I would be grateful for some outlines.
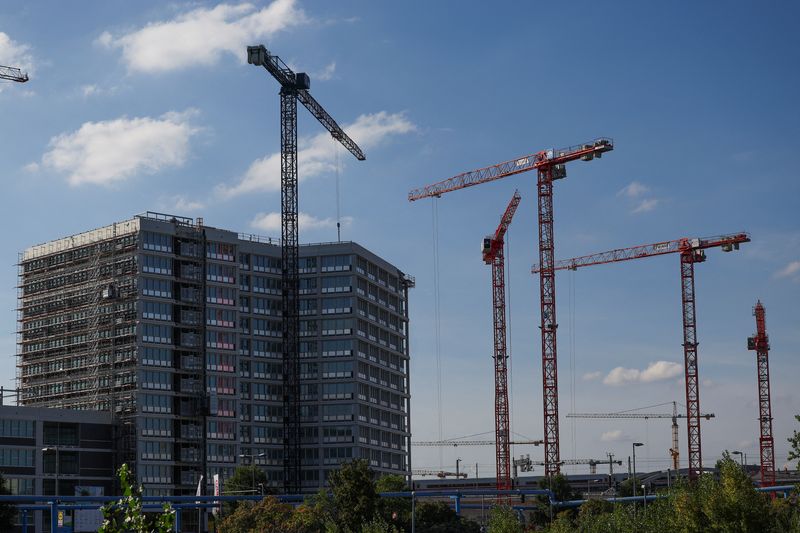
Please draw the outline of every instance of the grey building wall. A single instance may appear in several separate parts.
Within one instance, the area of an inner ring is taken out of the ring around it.
[[[0,469],[12,494],[27,495],[76,495],[76,487],[100,487],[104,494],[114,494],[114,430],[110,412],[85,411],[9,406],[0,406]],[[49,514],[38,511],[29,515],[30,532],[49,531]]]

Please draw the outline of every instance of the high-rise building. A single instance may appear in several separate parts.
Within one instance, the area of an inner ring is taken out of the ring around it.
[[[275,240],[204,226],[201,220],[151,213],[26,249],[19,260],[18,382],[21,405],[111,411],[119,429],[116,441],[118,460],[133,463],[138,480],[150,495],[194,494],[200,475],[229,477],[237,464],[257,464],[266,471],[270,484],[280,488],[283,474],[284,415],[284,384],[282,367],[281,248]],[[408,292],[414,279],[355,242],[302,245],[300,249],[300,367],[302,488],[310,491],[324,485],[327,473],[341,462],[364,457],[376,471],[409,475]]]

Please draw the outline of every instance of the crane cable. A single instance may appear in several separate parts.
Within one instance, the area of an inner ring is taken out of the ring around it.
[[[336,208],[336,218],[337,238],[337,242],[341,242],[341,226],[340,203],[340,170],[339,147],[339,143],[334,140],[335,166],[335,178]]]
[[[506,352],[508,365],[507,376],[508,381],[509,409],[509,437],[513,432],[513,428],[515,427],[514,418],[515,413],[514,406],[513,367],[511,334],[512,332],[512,304],[511,277],[508,273],[512,271],[511,266],[510,232],[505,237],[506,252],[505,257],[506,263],[504,272],[505,278],[507,313],[507,341]],[[510,445],[510,454],[513,462],[513,445]]]
[[[436,377],[437,410],[438,432],[438,440],[443,440],[442,392],[441,336],[440,305],[440,275],[439,242],[438,203],[438,199],[434,198],[432,204],[433,261],[434,305],[434,331],[435,343]],[[439,468],[443,469],[443,449],[439,448]]]
[[[569,315],[568,319],[569,325],[570,378],[570,392],[571,412],[576,412],[576,398],[575,394],[576,386],[576,357],[575,310],[575,275],[574,271],[570,271],[569,296]],[[576,419],[571,419],[571,443],[573,455],[573,459],[577,459],[576,438]]]

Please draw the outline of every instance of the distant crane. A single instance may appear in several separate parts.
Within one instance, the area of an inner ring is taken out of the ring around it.
[[[706,261],[705,249],[720,247],[725,252],[738,250],[741,243],[751,242],[747,233],[739,233],[705,238],[687,238],[615,250],[559,261],[552,266],[552,270],[576,269],[582,267],[624,261],[674,253],[680,254],[684,355],[688,437],[688,471],[690,480],[697,479],[702,472],[700,421],[699,388],[695,310],[694,277],[694,264]],[[543,268],[535,265],[532,269],[533,273],[540,272]]]
[[[462,478],[466,478],[468,477],[466,473],[458,473],[446,471],[437,470],[417,469],[412,469],[412,475],[419,476],[435,476],[441,478],[451,477]]]
[[[521,200],[519,192],[515,191],[494,234],[483,239],[482,257],[484,262],[492,267],[493,342],[494,348],[495,402],[496,468],[496,481],[498,490],[507,490],[512,489],[511,468],[509,404],[508,396],[505,279],[504,237]]]
[[[495,445],[497,441],[485,440],[443,440],[439,441],[412,441],[410,445],[421,447],[443,447],[474,446],[488,446]],[[544,440],[521,440],[519,441],[508,441],[508,445],[531,445],[538,446],[543,444]]]
[[[677,419],[682,418],[686,418],[687,415],[677,414],[677,402],[672,402],[673,408],[672,414],[656,413],[627,412],[609,413],[571,413],[566,415],[567,418],[598,419],[655,419],[672,418],[672,446],[669,451],[673,462],[673,469],[679,471],[679,451],[678,426]],[[700,417],[708,420],[716,416],[713,414],[700,414]]]
[[[23,83],[29,81],[29,78],[27,73],[22,72],[19,68],[0,65],[0,79]]]
[[[771,486],[775,484],[775,473],[774,446],[772,428],[771,401],[769,371],[769,362],[768,358],[770,346],[765,324],[765,310],[759,299],[755,305],[753,313],[756,319],[757,334],[748,338],[748,349],[756,351],[757,355],[758,386],[759,400],[760,452],[761,466],[760,470],[762,486]]]
[[[543,412],[545,451],[545,474],[549,476],[558,473],[560,456],[559,443],[556,319],[554,257],[553,210],[553,181],[567,177],[565,163],[577,160],[589,161],[614,148],[613,141],[607,138],[599,138],[591,142],[566,148],[542,151],[495,165],[463,173],[448,179],[409,192],[409,202],[431,197],[439,197],[443,194],[537,169],[539,249],[540,264],[545,265],[540,274],[540,319],[543,385]]]
[[[622,462],[618,460],[616,461],[613,460],[613,454],[609,454],[609,459],[604,460],[594,459],[569,459],[560,461],[560,465],[590,465],[590,474],[596,474],[596,466],[598,465],[609,464],[610,475],[613,476],[613,464],[622,465]],[[541,465],[545,465],[545,462],[534,462],[531,464]]]
[[[281,237],[282,259],[282,306],[284,398],[285,415],[284,420],[284,488],[287,493],[296,493],[300,491],[300,435],[299,288],[298,171],[297,148],[297,102],[302,103],[317,120],[330,132],[332,137],[338,141],[359,160],[364,160],[365,156],[359,147],[339,126],[327,112],[309,93],[310,79],[306,73],[295,73],[277,56],[272,54],[262,45],[247,47],[248,63],[265,68],[280,84],[281,170]]]

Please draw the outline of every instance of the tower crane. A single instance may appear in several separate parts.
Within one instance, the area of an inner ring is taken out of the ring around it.
[[[751,241],[747,233],[738,233],[705,238],[684,238],[652,244],[614,250],[555,262],[549,270],[575,269],[583,267],[650,257],[672,253],[678,253],[680,257],[684,356],[688,438],[688,471],[690,480],[697,479],[702,471],[700,418],[699,381],[698,374],[694,279],[694,264],[706,261],[705,250],[718,247],[727,252],[738,250],[740,244]],[[536,265],[531,269],[533,273],[540,272],[544,268]]]
[[[544,265],[540,273],[540,319],[543,387],[543,413],[545,452],[545,475],[558,474],[560,457],[559,444],[558,395],[557,366],[555,273],[552,267],[554,262],[553,203],[553,181],[567,177],[565,163],[577,160],[589,161],[601,157],[603,153],[613,150],[613,141],[608,138],[599,138],[591,142],[566,148],[546,150],[487,167],[463,173],[453,177],[409,192],[408,199],[412,201],[433,197],[439,197],[443,194],[533,170],[537,172],[539,254],[540,264]]]
[[[521,199],[519,192],[515,191],[494,234],[483,239],[482,255],[484,263],[492,267],[492,288],[493,324],[495,393],[496,481],[498,490],[508,490],[512,488],[511,471],[510,432],[507,368],[505,278],[504,237],[516,211]]]
[[[29,81],[28,74],[21,71],[19,68],[0,65],[0,79],[5,80],[23,83]]]
[[[770,347],[765,324],[765,310],[759,299],[755,305],[753,313],[756,319],[757,333],[753,336],[748,338],[748,349],[756,351],[757,357],[759,408],[761,479],[762,486],[771,486],[775,484],[774,446],[772,428],[771,403],[768,356]]]
[[[679,451],[678,426],[677,419],[687,417],[677,412],[677,402],[672,402],[673,408],[672,414],[660,413],[625,412],[611,413],[571,413],[566,415],[567,418],[596,419],[660,419],[671,418],[672,422],[672,446],[669,451],[673,464],[673,469],[679,471]],[[713,414],[700,414],[700,417],[708,420],[716,416]]]
[[[277,56],[272,54],[262,45],[247,47],[248,63],[263,67],[280,83],[281,177],[281,239],[282,261],[282,306],[284,401],[285,414],[284,421],[284,488],[287,493],[297,493],[300,489],[300,391],[299,376],[300,372],[299,351],[299,256],[298,195],[297,127],[297,102],[302,103],[315,118],[330,132],[331,136],[339,142],[359,160],[364,160],[365,156],[359,147],[339,126],[327,112],[309,93],[310,79],[306,73],[295,73]]]

